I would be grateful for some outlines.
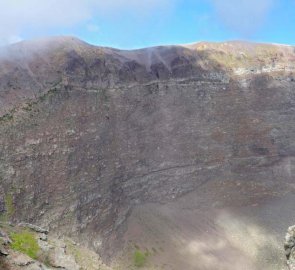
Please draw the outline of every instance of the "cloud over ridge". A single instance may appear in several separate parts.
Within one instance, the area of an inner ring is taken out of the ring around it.
[[[96,16],[103,16],[124,10],[128,10],[132,12],[146,13],[159,8],[169,5],[169,0],[100,0],[16,0],[0,0],[0,44],[10,43],[19,40],[21,35],[22,31],[28,31],[32,29],[48,29],[56,27],[71,27],[77,24],[89,21]]]

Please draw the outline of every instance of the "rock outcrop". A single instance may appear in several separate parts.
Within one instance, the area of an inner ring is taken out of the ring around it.
[[[290,270],[294,270],[295,268],[295,226],[292,226],[288,228],[288,231],[285,237],[285,241],[284,246],[286,254],[287,262],[288,266]]]
[[[0,224],[1,231],[0,232],[0,270],[52,270],[56,269],[73,270],[109,270],[109,268],[103,264],[99,256],[92,251],[76,243],[68,238],[60,238],[58,239],[51,236],[44,238],[44,235],[39,230],[31,229],[26,229],[22,226],[17,226],[5,224]],[[9,234],[17,233],[20,237],[23,233],[29,233],[34,237],[38,246],[38,251],[33,259],[28,252],[30,246],[30,242],[25,242],[26,238],[22,241],[20,246],[14,246],[14,241],[9,238]],[[30,224],[36,228],[37,226]]]
[[[2,49],[0,55],[0,159],[0,211],[4,220],[37,224],[58,234],[70,236],[77,241],[88,245],[108,258],[112,258],[121,247],[126,221],[135,206],[147,203],[167,203],[189,193],[201,189],[213,196],[215,186],[220,193],[212,205],[230,205],[233,200],[237,206],[254,205],[282,196],[290,191],[294,181],[295,159],[295,72],[295,56],[294,47],[240,42],[216,43],[199,43],[194,45],[158,47],[131,51],[126,51],[92,46],[76,39],[64,37],[19,43]]]

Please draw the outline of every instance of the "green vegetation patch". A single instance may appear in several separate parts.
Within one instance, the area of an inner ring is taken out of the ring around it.
[[[11,193],[7,193],[9,194],[6,194],[4,199],[5,203],[6,212],[0,214],[0,221],[5,222],[6,222],[11,218],[15,211],[13,199],[13,194]]]
[[[148,254],[148,252],[143,253],[142,251],[138,250],[136,250],[133,255],[133,259],[134,265],[135,266],[139,268],[144,266],[147,260]]]
[[[11,248],[27,255],[33,259],[37,259],[38,253],[40,250],[40,248],[34,234],[26,230],[24,231],[16,233],[16,232],[10,234],[10,236],[12,241],[11,246]]]
[[[14,213],[15,211],[13,199],[13,195],[10,193],[6,195],[5,198],[5,205],[7,212],[8,217],[11,217]]]

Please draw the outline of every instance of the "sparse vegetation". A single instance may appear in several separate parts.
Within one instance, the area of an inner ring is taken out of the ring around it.
[[[23,111],[24,110],[29,112],[30,111],[32,111],[34,103],[35,102],[30,102],[32,103],[28,103],[23,107]]]
[[[6,211],[0,215],[0,221],[7,222],[12,215],[13,215],[15,210],[13,200],[13,195],[10,193],[9,193],[5,195],[5,205]]]
[[[23,253],[27,255],[33,259],[36,259],[38,255],[40,248],[34,234],[26,230],[25,231],[19,232],[15,232],[10,235],[12,241],[11,246],[11,248],[15,250]]]
[[[36,111],[36,106],[40,100],[42,103],[52,96],[58,91],[58,86],[60,82],[57,83],[55,85],[45,93],[37,98],[36,99],[38,100],[27,100],[27,102],[21,107],[20,107],[23,111],[28,112],[34,112],[35,109]],[[19,108],[14,108],[7,113],[1,116],[0,117],[0,123],[5,123],[10,121],[14,119],[15,118],[14,115],[18,112]]]
[[[55,87],[53,88],[52,88],[44,94],[43,95],[39,97],[39,100],[43,102],[44,101],[45,101],[53,95],[59,90],[57,89],[59,88]]]
[[[139,268],[144,266],[146,262],[148,255],[148,253],[147,252],[143,253],[142,251],[138,250],[136,250],[133,255],[133,258],[134,266]]]
[[[0,117],[0,122],[7,122],[13,119],[13,115],[11,113],[8,113],[4,114],[4,115]]]
[[[100,260],[97,255],[97,254],[82,246],[78,245],[71,240],[66,238],[65,242],[67,247],[67,253],[71,255],[75,258],[75,261],[79,264],[80,268],[80,270],[97,270],[97,266],[100,265],[98,270],[105,270],[110,268],[105,267]]]
[[[5,202],[7,213],[8,218],[12,216],[14,214],[15,208],[14,209],[13,195],[10,193],[8,193],[5,197]]]

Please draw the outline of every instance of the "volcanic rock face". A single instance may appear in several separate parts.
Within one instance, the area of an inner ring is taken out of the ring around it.
[[[131,51],[125,51],[91,46],[73,38],[55,38],[46,40],[19,43],[3,49],[0,54],[0,158],[0,209],[4,218],[16,221],[35,223],[72,236],[90,245],[108,258],[122,245],[128,217],[133,215],[132,209],[149,203],[166,204],[193,193],[194,208],[218,209],[231,206],[243,207],[260,205],[283,197],[294,190],[295,150],[295,52],[294,47],[233,42],[216,44],[200,43],[195,45],[160,47]],[[218,269],[213,264],[199,269]],[[198,269],[193,264],[184,269]]]

